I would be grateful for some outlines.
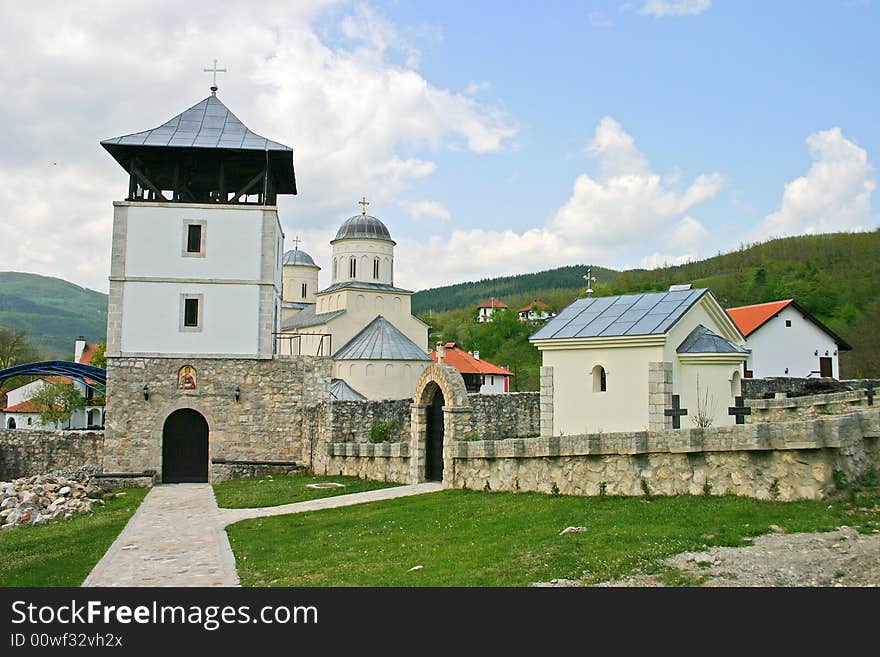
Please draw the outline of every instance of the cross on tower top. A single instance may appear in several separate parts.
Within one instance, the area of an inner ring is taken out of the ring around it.
[[[211,90],[212,91],[212,95],[216,95],[216,91],[218,90],[216,74],[219,72],[227,72],[227,69],[223,68],[217,68],[217,59],[214,59],[212,68],[204,68],[204,72],[210,72],[213,74]]]
[[[301,242],[301,239],[297,236],[292,240],[294,243],[294,249],[298,251],[298,247]]]
[[[586,294],[587,296],[592,295],[594,291],[591,286],[596,280],[595,276],[592,275],[592,267],[589,265],[587,273],[583,278],[586,280],[587,284]]]
[[[361,205],[362,205],[362,215],[365,216],[366,214],[366,206],[370,204],[371,203],[367,202],[365,196],[363,196],[362,200],[357,203]]]

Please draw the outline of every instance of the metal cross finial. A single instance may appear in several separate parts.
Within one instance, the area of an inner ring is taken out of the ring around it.
[[[365,216],[366,214],[366,206],[370,204],[371,203],[367,202],[365,196],[364,196],[361,201],[358,202],[358,204],[362,205],[362,215]]]
[[[587,283],[586,295],[591,295],[595,292],[591,287],[592,283],[596,282],[596,278],[592,274],[592,267],[589,265],[587,274],[583,277]]]
[[[216,95],[216,91],[218,90],[216,74],[219,72],[227,72],[227,69],[223,68],[217,68],[217,59],[213,59],[213,68],[204,68],[204,72],[210,72],[213,74],[212,85],[210,88],[212,92],[212,95]]]
[[[297,236],[293,239],[295,251],[296,250],[298,250],[298,247],[301,242],[301,239]]]

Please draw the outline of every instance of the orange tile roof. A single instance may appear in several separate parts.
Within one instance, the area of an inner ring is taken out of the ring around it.
[[[11,413],[40,413],[40,407],[31,400],[26,400],[11,407],[6,407],[2,409],[4,412]]]
[[[82,354],[78,362],[82,364],[91,364],[92,359],[97,349],[98,345],[97,343],[91,343],[86,345]]]
[[[740,330],[743,336],[747,337],[793,302],[793,298],[788,300],[777,301],[727,309],[728,314]]]
[[[539,300],[535,300],[530,304],[520,309],[520,313],[532,310],[536,308],[541,310],[545,310],[549,308],[549,305]]]
[[[452,366],[459,370],[462,374],[473,374],[510,376],[514,376],[510,371],[483,360],[478,359],[467,352],[455,346],[454,342],[445,344],[446,352],[444,363]],[[435,362],[437,362],[437,356],[435,350],[428,353]]]
[[[509,306],[500,300],[494,297],[490,297],[490,298],[483,302],[479,304],[478,308],[494,308],[505,309]]]

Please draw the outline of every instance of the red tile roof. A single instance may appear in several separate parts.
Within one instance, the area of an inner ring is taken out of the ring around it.
[[[530,311],[536,309],[543,310],[547,310],[549,307],[549,305],[539,300],[535,300],[530,304],[520,309],[519,313]]]
[[[728,314],[740,330],[745,337],[751,334],[793,302],[793,298],[788,300],[777,301],[727,309]]]
[[[445,345],[446,355],[443,363],[453,366],[463,374],[472,374],[514,376],[511,372],[487,361],[481,360],[464,351],[451,342]],[[437,363],[437,356],[435,351],[429,353],[433,361]]]
[[[6,407],[2,409],[4,412],[11,413],[40,413],[40,407],[32,400],[26,400],[11,407]]]
[[[92,359],[94,356],[97,349],[98,345],[97,343],[91,343],[86,345],[82,354],[78,362],[82,364],[91,364]]]
[[[500,300],[494,297],[490,297],[490,298],[483,302],[479,304],[478,308],[494,308],[505,309],[509,306]]]

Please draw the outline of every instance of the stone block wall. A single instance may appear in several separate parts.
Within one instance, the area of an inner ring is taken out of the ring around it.
[[[328,396],[332,361],[328,358],[305,356],[277,356],[271,359],[149,358],[107,358],[108,390],[106,407],[104,471],[130,473],[154,470],[161,479],[163,425],[168,416],[177,409],[190,408],[202,413],[209,425],[209,458],[233,461],[277,461],[303,463],[308,457],[308,438],[302,433],[307,409],[323,402]],[[196,389],[178,390],[178,372],[185,364],[196,368]],[[143,400],[144,385],[149,389],[149,400]],[[241,389],[239,402],[234,399],[235,388]]]
[[[541,400],[540,393],[532,392],[518,392],[505,394],[469,394],[468,399],[470,404],[471,418],[470,436],[478,436],[483,440],[495,440],[518,437],[537,437],[541,430]]]
[[[51,472],[58,469],[88,465],[101,467],[103,463],[104,431],[0,430],[0,481],[7,481],[16,478]]]
[[[555,486],[560,494],[587,495],[609,494],[624,495],[644,495],[643,482],[652,494],[720,494],[732,494],[777,500],[819,499],[834,490],[834,470],[840,470],[849,479],[880,466],[880,412],[866,411],[849,415],[794,422],[652,432],[619,433],[518,440],[463,442],[452,444],[450,487],[516,492],[521,491],[553,492]]]
[[[649,387],[648,403],[649,413],[649,423],[648,428],[655,431],[668,429],[672,429],[672,418],[665,415],[664,411],[672,406],[673,374],[672,362],[650,362],[648,375]]]
[[[869,401],[867,393],[863,388],[858,390],[794,397],[784,397],[785,393],[778,393],[778,398],[770,399],[748,399],[745,404],[751,408],[751,414],[746,416],[746,423],[782,422],[853,413],[870,409],[872,405],[880,409],[880,390],[877,391],[877,396]]]
[[[547,366],[540,367],[540,435],[544,437],[554,436],[553,421],[553,412],[554,380],[553,367]]]
[[[866,379],[840,380],[829,378],[805,378],[772,377],[760,379],[741,379],[742,395],[747,399],[759,399],[772,398],[778,393],[785,393],[790,397],[795,397],[857,390],[872,387],[880,391],[880,379]]]

